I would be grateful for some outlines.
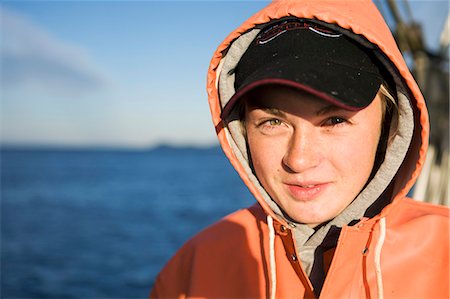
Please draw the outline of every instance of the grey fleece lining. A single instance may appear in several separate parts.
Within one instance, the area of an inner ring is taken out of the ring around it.
[[[397,131],[390,133],[395,134],[387,148],[384,161],[373,178],[350,205],[340,214],[328,223],[316,231],[304,224],[296,224],[293,233],[297,246],[298,255],[309,276],[314,262],[314,253],[332,226],[342,227],[354,220],[358,220],[362,218],[367,208],[377,200],[393,179],[401,165],[407,153],[411,141],[414,128],[413,111],[404,86],[401,79],[391,67],[389,61],[382,55],[378,55],[380,60],[392,74],[397,87],[397,96],[399,112],[398,119],[391,120],[398,123]],[[270,197],[261,185],[252,170],[248,159],[246,142],[238,116],[236,111],[232,111],[225,121],[227,125],[225,129],[231,146],[236,156],[245,169],[250,180],[255,186],[274,213],[292,224],[292,221],[286,218],[280,208]],[[225,57],[219,79],[219,97],[223,108],[235,92],[234,87],[234,75],[233,71],[248,46],[258,33],[260,29],[255,29],[244,34],[233,42]]]
[[[219,75],[219,82],[220,98],[222,109],[225,105],[235,93],[234,84],[235,79],[234,70],[236,66],[247,49],[251,43],[255,38],[260,31],[260,29],[254,29],[242,35],[236,40],[234,41],[226,55],[223,60],[224,60],[221,72]]]

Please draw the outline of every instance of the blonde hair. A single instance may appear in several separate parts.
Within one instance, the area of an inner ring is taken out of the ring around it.
[[[377,94],[381,95],[380,96],[382,108],[381,131],[379,142],[375,159],[374,167],[371,176],[372,177],[378,169],[383,162],[388,145],[390,144],[393,138],[397,133],[398,127],[398,123],[399,111],[397,102],[395,97],[391,91],[386,83],[382,83]]]
[[[397,122],[399,114],[397,102],[393,94],[390,90],[385,83],[382,83],[380,87],[378,92],[380,95],[382,107],[382,134],[381,138],[386,138],[388,143],[392,137],[396,134],[397,130]],[[393,129],[389,128],[392,127]]]
[[[397,103],[393,95],[390,91],[385,85],[383,82],[383,85],[382,83],[378,92],[380,93],[382,97],[383,109],[383,121],[385,117],[385,116],[389,109],[394,110],[398,110]]]

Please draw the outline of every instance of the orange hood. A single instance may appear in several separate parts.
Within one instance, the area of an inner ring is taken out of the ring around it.
[[[340,1],[284,0],[272,2],[265,8],[250,18],[228,36],[220,45],[215,52],[210,64],[207,79],[207,92],[212,118],[222,149],[240,176],[257,200],[268,214],[283,224],[288,224],[285,219],[275,212],[266,193],[252,174],[244,153],[241,137],[236,135],[229,121],[221,118],[221,111],[226,101],[224,93],[219,93],[219,86],[222,79],[221,72],[232,70],[232,64],[227,57],[231,53],[239,55],[239,50],[233,49],[238,44],[242,48],[242,36],[251,35],[254,29],[272,20],[290,16],[301,18],[318,20],[347,30],[351,37],[358,41],[370,42],[378,48],[378,55],[395,80],[399,102],[400,115],[398,120],[400,131],[395,137],[397,144],[387,152],[384,164],[392,164],[379,167],[382,173],[373,186],[365,187],[374,189],[366,192],[371,196],[378,197],[392,180],[393,195],[391,207],[399,199],[405,197],[415,182],[420,172],[425,159],[428,143],[429,124],[427,111],[423,97],[416,83],[407,67],[386,23],[374,4],[370,1],[362,0]],[[381,212],[381,216],[390,210],[389,206]]]

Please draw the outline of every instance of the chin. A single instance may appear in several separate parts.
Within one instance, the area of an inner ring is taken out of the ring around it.
[[[316,213],[303,213],[309,208],[307,207],[303,207],[302,209],[298,210],[298,212],[291,216],[289,212],[288,215],[294,220],[299,223],[302,223],[312,227],[316,226],[331,220],[336,217],[339,213],[340,212],[332,213],[331,214],[329,210],[328,213],[323,213],[323,210],[328,209],[331,207],[325,205],[321,208],[317,208],[320,210]]]
[[[302,223],[308,225],[308,226],[313,228],[332,219],[333,218],[322,218],[320,219],[304,219],[304,221],[299,221],[299,223]]]

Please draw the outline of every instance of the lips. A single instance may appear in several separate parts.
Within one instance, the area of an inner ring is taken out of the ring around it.
[[[292,197],[300,201],[308,201],[313,200],[319,196],[328,187],[330,183],[308,182],[303,182],[301,183],[286,183],[287,188]]]

